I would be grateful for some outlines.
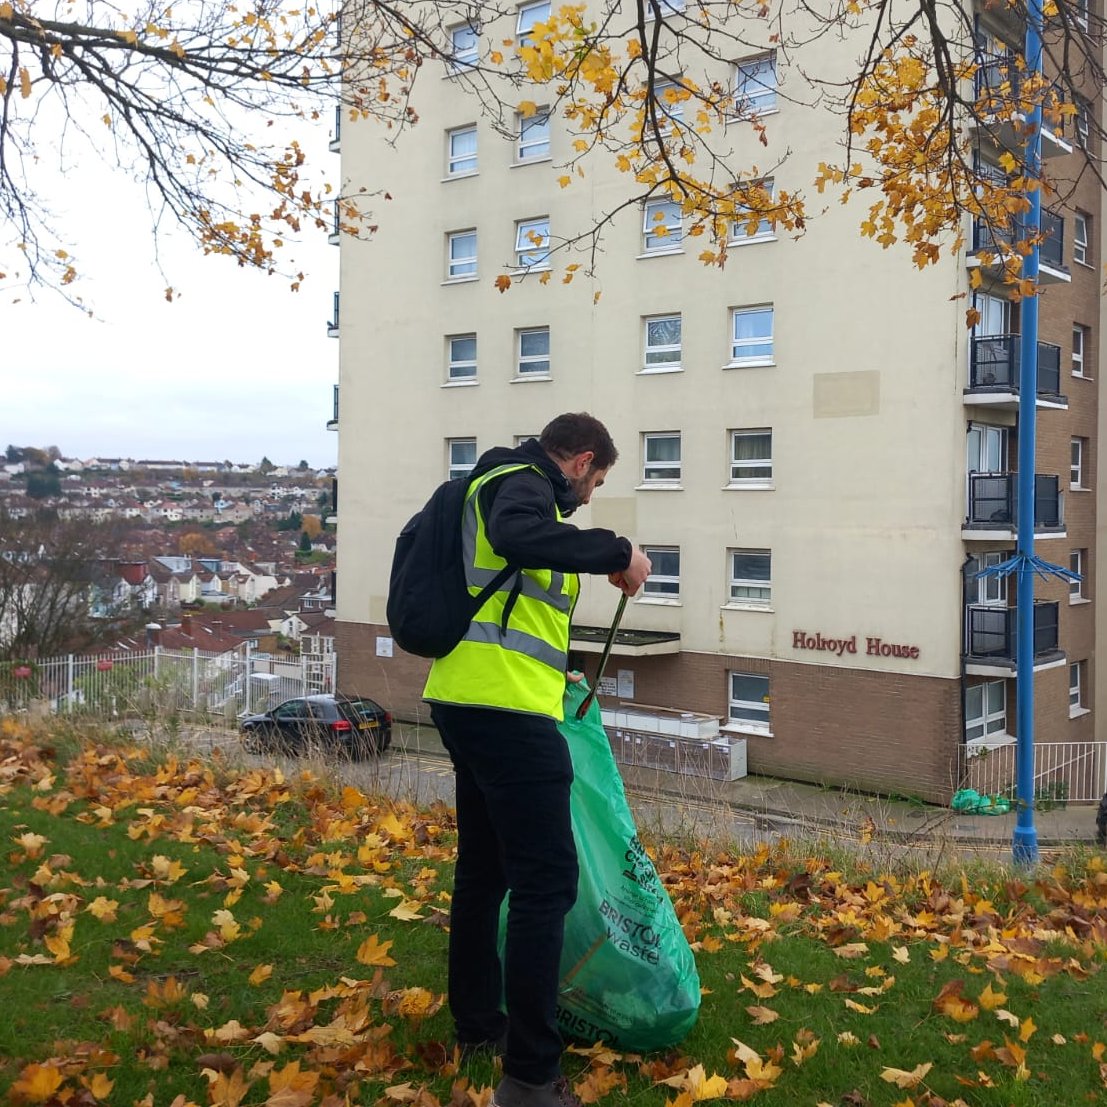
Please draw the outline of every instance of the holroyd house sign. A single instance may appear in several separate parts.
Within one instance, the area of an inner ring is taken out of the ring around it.
[[[846,637],[832,637],[817,633],[812,634],[798,629],[793,631],[792,645],[794,649],[831,653],[839,657],[845,654],[857,654],[863,650],[865,656],[911,659],[919,659],[921,649],[916,645],[887,642],[882,637],[867,636],[860,640],[857,634]]]

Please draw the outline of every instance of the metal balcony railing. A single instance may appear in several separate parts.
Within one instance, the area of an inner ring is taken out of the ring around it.
[[[1017,525],[1017,473],[974,473],[969,474],[969,485],[967,525],[971,527],[990,527],[998,529],[1011,529]],[[1063,504],[1058,476],[1037,474],[1034,479],[1035,487],[1035,528],[1058,529],[1063,525]]]
[[[1021,336],[1016,334],[976,336],[972,341],[970,361],[970,389],[1018,390],[1020,384]],[[1060,395],[1060,347],[1050,343],[1038,342],[1037,393],[1047,395]]]
[[[1017,608],[1003,606],[970,605],[965,608],[965,650],[968,657],[1014,662],[1017,657]],[[1054,601],[1034,601],[1034,656],[1058,652],[1058,603]]]
[[[1015,220],[1006,228],[996,228],[977,218],[973,224],[972,252],[987,251],[998,255],[1015,250],[1018,243],[1031,237],[1034,231],[1019,220]],[[1039,244],[1039,263],[1054,269],[1064,270],[1064,218],[1043,208],[1041,212],[1041,224],[1042,238]]]

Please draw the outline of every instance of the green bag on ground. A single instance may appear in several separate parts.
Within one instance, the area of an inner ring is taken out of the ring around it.
[[[584,681],[568,685],[565,698],[565,720],[560,726],[571,753],[575,777],[571,793],[571,815],[580,871],[577,901],[566,919],[557,1020],[565,1036],[590,1042],[602,1039],[619,1048],[643,1052],[679,1043],[696,1022],[700,1001],[700,987],[695,962],[668,895],[639,838],[596,701],[580,722],[574,716],[588,689]]]
[[[969,814],[1001,815],[1009,813],[1011,806],[1010,800],[1005,797],[998,795],[994,796],[982,795],[973,789],[962,789],[955,793],[951,800],[951,807],[955,810]]]

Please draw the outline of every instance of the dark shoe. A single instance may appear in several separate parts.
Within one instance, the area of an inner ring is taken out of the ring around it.
[[[462,1062],[477,1059],[489,1059],[495,1057],[502,1057],[506,1050],[506,1032],[500,1038],[471,1042],[457,1041],[457,1046],[460,1052],[460,1058]]]
[[[568,1081],[565,1077],[560,1077],[548,1083],[540,1085],[529,1084],[509,1076],[505,1075],[494,1091],[490,1101],[490,1107],[582,1107],[582,1103],[572,1091]]]

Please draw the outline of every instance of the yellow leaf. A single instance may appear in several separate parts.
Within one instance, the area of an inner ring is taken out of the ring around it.
[[[206,1036],[221,1042],[227,1043],[245,1040],[251,1035],[236,1019],[232,1019],[217,1029],[205,1031]]]
[[[102,122],[107,126],[111,126],[112,120],[110,114],[106,113],[102,116]]]
[[[879,1008],[876,1006],[867,1006],[847,998],[843,1002],[848,1009],[865,1014],[872,1014]]]
[[[518,103],[517,111],[524,119],[529,118],[535,115],[537,111],[537,104],[529,100]]]
[[[503,293],[510,289],[512,282],[512,278],[501,273],[495,280],[494,285],[499,292]]]
[[[32,90],[32,83],[30,74],[26,67],[21,67],[19,72],[21,95],[25,99],[30,97]]]
[[[134,31],[128,30],[116,32],[119,38],[131,45],[135,45],[137,42],[137,35]]]
[[[572,177],[564,175],[557,178],[557,182],[562,189],[566,188],[571,183]]]
[[[993,991],[990,982],[982,992],[979,998],[980,1006],[987,1010],[993,1010],[1001,1006],[1007,1002],[1007,994],[1000,992],[998,993]]]
[[[495,50],[491,51],[489,56],[492,63],[498,65],[503,63],[503,55],[500,51]]]
[[[741,980],[743,986],[759,998],[763,999],[770,998],[777,995],[777,989],[770,983],[757,984],[749,980],[746,976],[742,975]]]
[[[996,1016],[999,1020],[1003,1021],[1016,1028],[1021,1024],[1019,1018],[1009,1011],[1004,1009],[1000,1009],[995,1011]]]
[[[252,985],[256,986],[262,983],[270,977],[273,971],[273,966],[270,964],[259,964],[251,973],[248,978],[248,982]]]
[[[1028,1042],[1038,1028],[1033,1021],[1032,1017],[1028,1016],[1022,1022],[1019,1031],[1019,1037],[1022,1042]]]
[[[258,1035],[250,1040],[260,1045],[268,1052],[275,1055],[279,1053],[283,1047],[283,1039],[278,1035],[270,1031],[266,1031]]]
[[[930,1062],[919,1065],[910,1071],[894,1068],[885,1068],[881,1073],[881,1078],[887,1082],[892,1083],[902,1089],[908,1089],[916,1087],[926,1075],[932,1067]]]
[[[409,900],[404,900],[395,908],[389,912],[389,916],[404,921],[416,921],[426,917],[419,913],[419,905],[413,901]]]
[[[101,1072],[95,1074],[88,1083],[89,1090],[96,1099],[104,1099],[111,1094],[114,1083],[105,1073]]]
[[[393,966],[397,963],[389,956],[388,952],[393,942],[389,940],[381,943],[376,935],[372,935],[360,945],[355,955],[357,961],[366,965]]]
[[[209,998],[207,994],[198,992],[192,994],[190,998],[192,1003],[197,1009],[202,1010],[207,1008],[209,1002]]]
[[[22,1099],[32,1103],[41,1103],[51,1099],[65,1080],[59,1069],[51,1065],[30,1064],[23,1069],[18,1080],[13,1084],[11,1090]]]
[[[84,909],[103,923],[111,923],[116,921],[116,913],[119,906],[119,902],[99,896]]]
[[[760,1006],[750,1006],[745,1009],[751,1017],[756,1025],[766,1025],[775,1021],[779,1018],[779,1014],[775,1011],[766,1007]]]

